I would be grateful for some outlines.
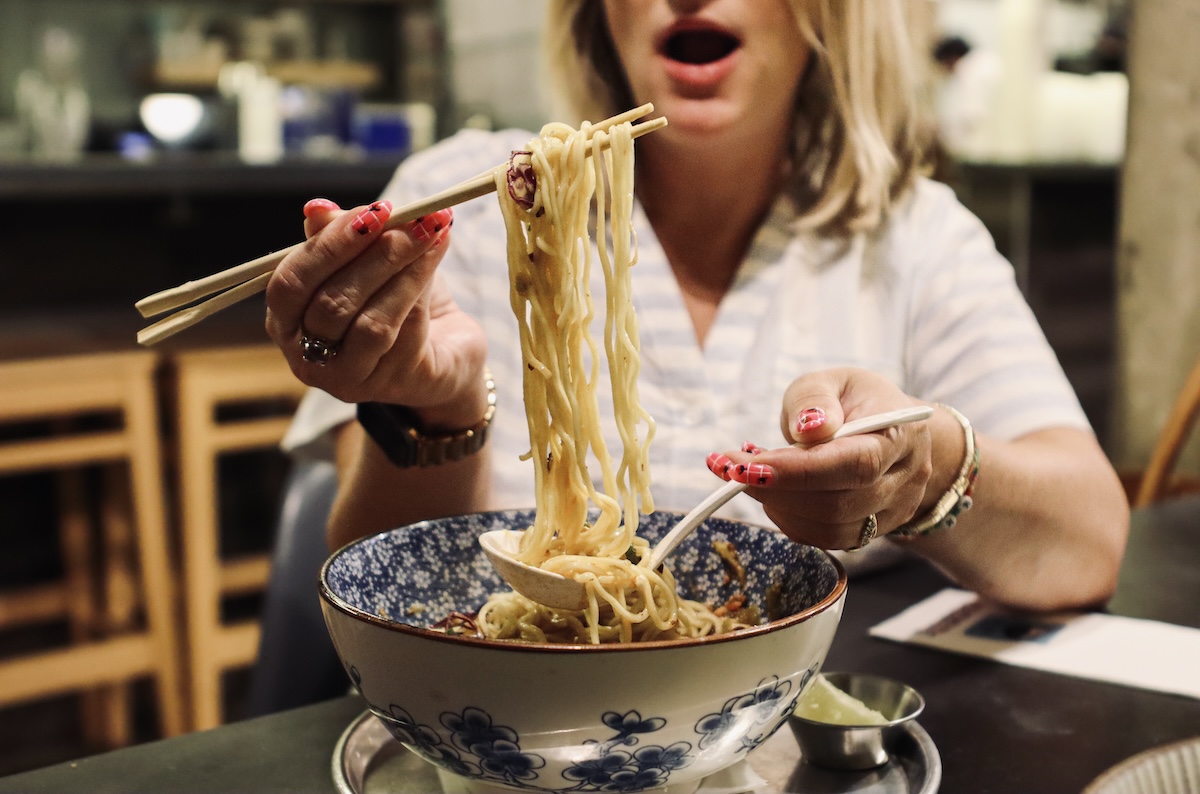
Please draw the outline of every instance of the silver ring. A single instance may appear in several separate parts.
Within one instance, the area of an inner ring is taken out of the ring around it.
[[[302,333],[300,344],[303,359],[307,362],[316,364],[320,366],[324,366],[340,351],[341,341],[332,341]]]
[[[857,545],[846,550],[852,552],[858,551],[864,548],[876,537],[878,529],[878,522],[876,514],[872,513],[866,518],[861,529]]]

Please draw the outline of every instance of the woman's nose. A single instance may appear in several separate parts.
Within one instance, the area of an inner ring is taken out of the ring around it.
[[[668,4],[674,13],[694,13],[700,10],[705,6],[709,4],[712,0],[668,0]]]

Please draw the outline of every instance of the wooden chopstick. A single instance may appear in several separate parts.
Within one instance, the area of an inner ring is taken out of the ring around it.
[[[299,243],[222,272],[157,293],[141,300],[136,305],[143,316],[149,317],[216,293],[214,297],[183,309],[144,328],[137,335],[138,344],[152,345],[198,323],[209,316],[265,289],[273,271],[286,255],[304,243]],[[463,183],[394,211],[384,227],[391,228],[438,210],[495,191],[495,171],[509,166],[505,163]],[[653,105],[646,105],[592,126],[592,130],[605,129],[651,112]],[[630,131],[635,138],[668,126],[666,118],[657,118],[633,126]]]
[[[159,292],[139,300],[135,305],[143,317],[150,317],[186,305],[209,295],[242,283],[263,273],[272,271],[284,257],[304,243],[298,243],[224,271]],[[427,198],[394,210],[384,228],[392,228],[444,208],[490,193],[495,189],[494,179],[497,168],[508,168],[505,162],[475,177]],[[653,105],[649,103],[592,125],[591,131],[601,131],[641,117],[653,110]]]
[[[297,243],[221,272],[156,293],[140,300],[135,305],[143,317],[151,317],[188,304],[199,299],[243,283],[258,276],[271,273],[289,253],[299,248],[304,243]],[[385,228],[391,228],[433,212],[486,194],[494,190],[494,171],[490,170],[467,181],[434,195],[397,209],[388,219]]]
[[[226,290],[207,300],[190,307],[185,308],[140,330],[137,335],[137,342],[142,345],[149,346],[192,326],[211,315],[259,292],[265,290],[272,273],[268,271]]]

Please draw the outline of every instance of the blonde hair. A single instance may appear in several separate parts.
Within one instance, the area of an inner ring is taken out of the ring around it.
[[[912,54],[900,0],[790,0],[800,39],[812,49],[812,57],[797,94],[790,188],[800,208],[800,225],[826,233],[852,233],[874,230],[927,166],[929,142],[924,139],[917,93],[916,62]],[[635,104],[608,29],[601,0],[549,0],[544,50],[557,98],[566,105],[555,109],[572,117],[574,123],[608,117]]]

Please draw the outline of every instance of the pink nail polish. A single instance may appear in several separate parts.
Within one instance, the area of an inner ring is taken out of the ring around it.
[[[303,209],[304,218],[311,218],[320,212],[336,211],[341,209],[335,202],[328,199],[322,198],[314,198],[306,203]]]
[[[819,427],[824,424],[827,418],[824,410],[818,407],[804,409],[800,413],[796,425],[797,431],[803,433],[811,431]]]
[[[752,442],[748,441],[741,446],[742,451],[752,454],[758,454],[764,450]]]
[[[390,216],[392,208],[391,201],[380,201],[372,204],[357,215],[351,225],[352,229],[362,236],[382,228]]]
[[[424,241],[429,239],[449,228],[453,223],[453,210],[449,207],[419,218],[411,223],[410,234],[415,240]]]
[[[764,487],[770,486],[774,480],[774,471],[769,465],[758,463],[748,463],[734,465],[729,471],[729,479],[749,485]]]
[[[728,471],[732,464],[731,458],[721,453],[713,452],[707,458],[707,464],[709,468],[714,474],[723,479],[728,480]]]

